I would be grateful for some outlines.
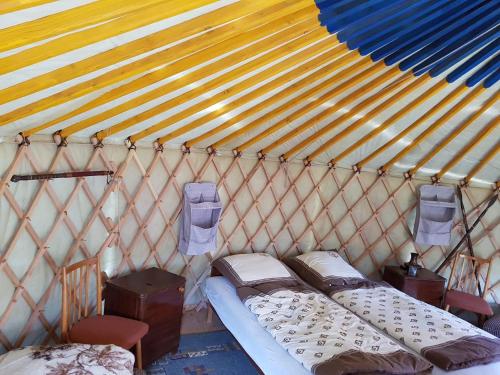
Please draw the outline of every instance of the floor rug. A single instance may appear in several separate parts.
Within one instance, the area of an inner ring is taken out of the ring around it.
[[[258,373],[234,337],[227,331],[210,332],[210,333],[182,335],[178,352],[179,353],[167,355],[154,362],[146,370],[147,375],[257,375]]]

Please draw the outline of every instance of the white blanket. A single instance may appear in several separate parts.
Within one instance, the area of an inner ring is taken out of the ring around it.
[[[0,356],[0,374],[11,375],[122,375],[132,375],[133,371],[134,357],[132,353],[119,347],[112,345],[67,344],[49,347],[30,347],[14,350]]]

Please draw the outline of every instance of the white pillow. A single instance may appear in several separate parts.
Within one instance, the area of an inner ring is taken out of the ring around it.
[[[214,262],[214,266],[225,276],[231,279],[232,283],[237,287],[255,285],[267,282],[278,281],[291,280],[295,281],[295,277],[290,272],[286,266],[280,261],[265,253],[252,253],[250,254],[240,254],[223,257]]]
[[[311,251],[313,252],[306,253],[296,257],[300,261],[320,275],[323,278],[329,278],[333,277],[338,278],[365,278],[362,274],[350,265],[335,251]]]

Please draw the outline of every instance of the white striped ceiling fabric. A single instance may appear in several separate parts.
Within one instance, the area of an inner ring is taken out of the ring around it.
[[[125,142],[144,145],[204,148],[280,157],[284,160],[301,159],[313,163],[328,163],[391,172],[416,174],[485,183],[495,183],[500,175],[497,85],[484,89],[466,88],[461,81],[444,84],[440,77],[415,76],[370,60],[349,49],[319,24],[317,8],[313,0],[58,0],[12,0],[0,3],[0,134],[6,140],[42,140],[53,135],[56,142]]]

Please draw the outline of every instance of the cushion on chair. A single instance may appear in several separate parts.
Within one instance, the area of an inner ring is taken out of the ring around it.
[[[450,290],[446,292],[445,299],[445,306],[447,305],[465,310],[476,313],[489,316],[493,315],[493,311],[491,307],[483,298],[467,293],[459,291],[454,290]]]
[[[84,319],[74,324],[69,333],[70,341],[74,343],[95,344],[102,344],[100,345],[113,344],[119,346],[125,349],[131,349],[141,338],[147,334],[149,327],[146,323],[113,315],[104,315],[102,316],[94,316]]]

